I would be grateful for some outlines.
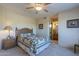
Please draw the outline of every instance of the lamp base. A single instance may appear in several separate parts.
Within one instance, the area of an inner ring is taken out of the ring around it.
[[[10,35],[9,37],[8,35],[7,39],[11,39]]]

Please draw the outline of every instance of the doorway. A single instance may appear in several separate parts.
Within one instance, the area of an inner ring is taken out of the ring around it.
[[[51,38],[52,42],[58,44],[58,18],[59,17],[55,16],[51,18],[51,33],[50,31],[51,35]]]

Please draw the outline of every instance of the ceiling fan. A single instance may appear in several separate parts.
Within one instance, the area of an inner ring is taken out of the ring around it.
[[[50,3],[34,3],[29,5],[32,5],[30,7],[26,7],[26,9],[35,9],[36,10],[36,14],[38,14],[39,11],[44,10],[46,12],[48,12],[47,7],[49,4],[52,4]]]

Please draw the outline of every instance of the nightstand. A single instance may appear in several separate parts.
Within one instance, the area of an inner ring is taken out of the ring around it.
[[[2,49],[8,49],[16,46],[16,41],[12,39],[5,39],[3,40],[2,41]]]
[[[79,44],[75,44],[74,47],[74,53],[76,53],[76,48],[79,47]]]

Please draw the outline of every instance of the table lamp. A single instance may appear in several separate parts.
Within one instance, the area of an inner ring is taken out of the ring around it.
[[[4,30],[7,30],[9,34],[8,37],[9,40],[10,38],[10,32],[12,29],[12,27],[10,26],[6,26],[5,25]]]

